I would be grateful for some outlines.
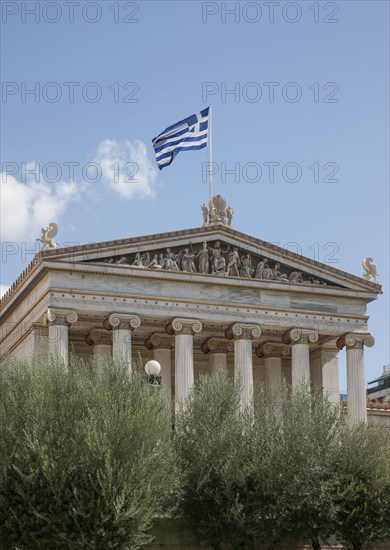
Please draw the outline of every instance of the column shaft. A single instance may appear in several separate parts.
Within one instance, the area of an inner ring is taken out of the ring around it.
[[[178,406],[181,402],[187,398],[189,392],[193,385],[194,381],[193,350],[193,338],[192,334],[179,334],[181,333],[175,335],[175,396],[176,406]]]
[[[211,352],[210,359],[210,368],[212,373],[221,368],[227,369],[227,355],[226,353],[218,352]]]
[[[62,361],[66,364],[68,361],[68,350],[69,346],[68,342],[69,334],[69,326],[72,324],[77,322],[78,316],[76,312],[72,310],[67,310],[58,308],[53,308],[49,307],[44,316],[44,327],[48,326],[49,346],[49,354],[54,357]]]
[[[366,398],[365,377],[364,366],[364,352],[363,348],[347,348],[347,388],[348,410],[348,414],[353,422],[367,421]]]
[[[171,349],[165,348],[154,348],[154,359],[160,363],[161,369],[161,384],[167,395],[172,396],[172,386],[171,357]]]
[[[281,357],[266,357],[264,361],[265,365],[266,375],[266,383],[269,385],[277,385],[281,383],[282,372],[281,369]]]
[[[175,405],[176,413],[186,399],[194,383],[194,370],[193,347],[193,335],[202,332],[202,324],[199,320],[184,318],[177,318],[167,325],[166,332],[170,335],[175,334]]]
[[[131,352],[131,330],[122,328],[114,328],[113,333],[113,358],[121,363],[126,363],[129,367],[130,372],[131,370],[131,361],[132,357]]]
[[[132,314],[113,313],[104,321],[103,325],[106,330],[113,329],[112,346],[112,351],[113,359],[121,364],[128,369],[129,373],[131,373],[132,367],[132,349],[131,345],[132,337],[131,338],[132,331],[140,326],[141,322],[140,318],[136,315]]]
[[[310,368],[309,345],[306,343],[296,343],[292,345],[291,356],[292,354],[292,392],[296,391],[300,385],[306,381],[310,380]]]
[[[111,345],[107,344],[95,344],[93,349],[94,355],[95,357],[100,358],[111,358],[112,354],[111,347]]]
[[[338,358],[338,353],[335,351],[322,351],[322,381],[323,393],[328,396],[329,401],[338,406],[340,398],[339,389],[339,381]]]
[[[249,405],[253,398],[253,375],[252,352],[252,341],[243,338],[235,339],[234,346],[234,375],[236,380],[238,380],[241,385],[241,405]]]
[[[364,360],[364,346],[371,347],[375,344],[375,339],[368,333],[350,333],[339,338],[337,342],[337,346],[340,350],[346,345],[347,373],[347,387],[348,415],[350,422],[357,423],[367,421],[367,400],[365,383]]]
[[[51,324],[48,329],[49,335],[49,352],[51,356],[63,361],[66,362],[68,361],[68,337],[69,329],[68,325],[64,324]]]

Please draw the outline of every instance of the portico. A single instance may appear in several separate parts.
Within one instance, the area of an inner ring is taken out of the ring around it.
[[[223,223],[207,223],[200,228],[40,252],[1,301],[1,355],[9,353],[23,359],[48,352],[66,363],[71,352],[83,359],[115,357],[131,371],[134,361],[155,359],[162,365],[161,378],[163,388],[178,406],[186,397],[199,374],[223,367],[241,386],[241,400],[244,405],[251,401],[254,384],[258,381],[276,385],[283,377],[296,389],[305,379],[322,388],[332,402],[338,403],[338,353],[347,353],[349,415],[354,421],[365,420],[364,346],[373,345],[374,341],[368,330],[367,303],[377,298],[381,291],[380,285],[244,234]]]

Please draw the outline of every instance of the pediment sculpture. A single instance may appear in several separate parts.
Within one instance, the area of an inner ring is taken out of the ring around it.
[[[156,269],[176,272],[208,274],[223,277],[234,277],[290,283],[329,284],[323,280],[268,259],[249,252],[239,247],[222,243],[219,239],[211,242],[198,243],[194,246],[190,243],[186,247],[160,248],[153,251],[138,252],[117,258],[106,259],[105,263],[120,265],[136,268],[147,269]]]
[[[227,205],[227,200],[221,195],[219,194],[212,197],[209,202],[207,207],[204,202],[201,206],[202,213],[203,217],[203,226],[207,225],[218,224],[222,224],[230,226],[232,225],[232,223],[234,212],[233,208],[229,205]]]

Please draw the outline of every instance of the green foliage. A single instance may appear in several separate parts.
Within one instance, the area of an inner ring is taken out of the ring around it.
[[[150,541],[149,531],[152,517],[160,510],[164,496],[173,483],[172,422],[168,403],[155,388],[150,386],[138,375],[129,376],[123,368],[110,362],[88,368],[81,363],[72,362],[67,373],[60,363],[42,361],[29,365],[8,361],[0,367],[0,540],[4,548],[18,547],[22,550],[136,549]]]
[[[352,427],[346,424],[338,409],[318,392],[304,384],[292,397],[286,386],[270,389],[263,385],[258,388],[254,402],[254,414],[239,409],[239,390],[222,370],[211,376],[202,376],[177,420],[176,441],[181,477],[181,512],[200,540],[208,542],[213,548],[274,548],[287,544],[291,549],[296,543],[310,541],[314,548],[321,548],[321,541],[334,534],[358,548],[362,542],[386,537],[390,525],[389,442],[373,428],[366,426]]]
[[[222,541],[229,541],[238,549],[245,539],[245,519],[242,514],[242,505],[239,499],[239,489],[245,479],[245,457],[246,433],[250,424],[250,419],[244,411],[240,411],[239,402],[240,391],[221,369],[212,376],[202,375],[177,418],[176,425],[176,446],[181,478],[181,499],[179,503],[180,511],[193,529],[201,541],[206,541],[214,548],[219,548]]]
[[[379,540],[390,536],[390,442],[383,429],[368,424],[362,424],[355,426],[345,427],[340,434],[340,448],[335,458],[333,466],[336,476],[336,482],[334,486],[334,500],[337,510],[335,531],[341,540],[352,544],[355,550],[360,549],[365,542]]]
[[[333,459],[339,448],[339,432],[342,422],[337,408],[321,395],[319,391],[306,385],[302,385],[291,398],[285,402],[282,428],[283,438],[283,461],[279,466],[284,482],[283,494],[285,506],[284,528],[295,538],[306,538],[314,542],[332,535],[335,510],[332,498],[334,479]]]
[[[271,548],[292,547],[299,541],[312,541],[314,548],[320,548],[320,541],[332,534],[359,550],[365,542],[390,537],[390,443],[383,430],[367,425],[351,426],[344,422],[337,409],[309,386],[302,386],[292,397],[287,386],[258,388],[251,409],[240,408],[240,389],[222,369],[211,375],[201,376],[176,419],[176,432],[173,445],[170,403],[156,388],[146,383],[138,372],[129,377],[125,369],[110,362],[88,366],[73,361],[67,373],[61,363],[40,361],[30,365],[7,361],[0,368],[0,548],[28,550],[134,550],[150,542],[149,530],[153,517],[169,505],[168,497],[176,485],[177,507],[199,539],[217,549]]]
[[[246,487],[241,499],[249,527],[248,533],[253,540],[275,545],[284,540],[310,540],[315,541],[332,533],[333,522],[332,487],[332,476],[331,461],[337,441],[338,428],[340,424],[338,412],[331,404],[318,393],[303,385],[293,397],[289,395],[287,387],[283,385],[271,390],[264,386],[259,386],[255,400],[255,420],[251,429]]]

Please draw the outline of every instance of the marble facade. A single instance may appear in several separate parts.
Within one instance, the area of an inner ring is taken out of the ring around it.
[[[338,402],[338,353],[347,353],[349,416],[357,422],[366,418],[366,400],[364,370],[364,348],[375,343],[368,330],[367,304],[381,293],[380,285],[237,231],[226,223],[208,223],[199,228],[79,246],[42,250],[3,298],[1,304],[0,331],[1,355],[12,354],[20,358],[49,353],[67,362],[70,351],[86,360],[92,357],[118,357],[130,370],[132,359],[140,355],[144,362],[154,357],[161,365],[162,386],[178,405],[186,396],[199,373],[212,371],[221,366],[242,383],[242,403],[250,401],[256,379],[273,385],[284,377],[295,389],[305,378],[322,388],[333,402]]]

